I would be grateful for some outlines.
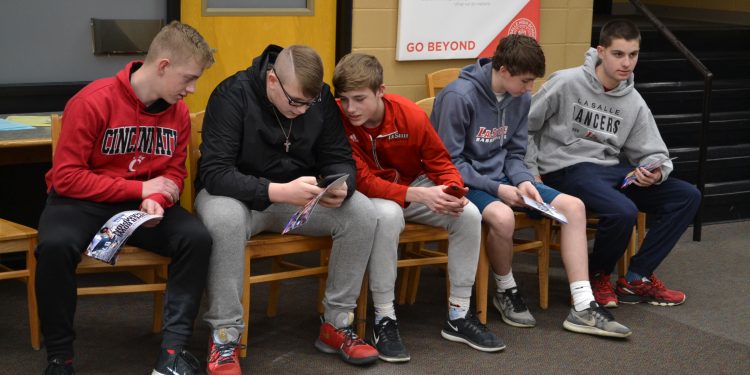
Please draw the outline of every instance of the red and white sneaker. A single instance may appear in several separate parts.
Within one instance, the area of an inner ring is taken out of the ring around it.
[[[240,334],[237,328],[229,327],[231,328],[221,328],[215,331],[209,339],[209,352],[207,360],[207,375],[241,375],[241,371],[239,359],[239,353],[241,348],[240,341]]]
[[[618,297],[615,293],[615,291],[610,281],[612,275],[603,273],[597,273],[595,274],[590,274],[590,280],[594,297],[597,303],[601,306],[609,308],[613,308],[618,306]]]
[[[629,282],[623,277],[618,278],[616,292],[621,302],[632,304],[644,302],[654,305],[663,306],[672,306],[679,305],[685,302],[687,296],[682,292],[669,289],[653,274],[647,278],[640,280]]]
[[[330,354],[339,354],[344,362],[355,365],[368,365],[378,360],[378,351],[372,346],[368,344],[356,335],[351,325],[346,327],[337,329],[334,325],[328,322],[323,322],[321,326],[319,338],[315,342],[315,346],[319,351]]]

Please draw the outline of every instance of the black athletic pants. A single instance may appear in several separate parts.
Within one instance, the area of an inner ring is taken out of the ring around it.
[[[40,218],[38,232],[36,288],[41,326],[48,357],[59,356],[72,357],[75,334],[73,325],[77,299],[75,271],[83,252],[99,229],[110,217],[121,211],[138,209],[140,202],[100,203],[63,197],[51,192]],[[165,210],[164,219],[154,228],[139,227],[126,242],[172,259],[168,269],[168,277],[164,308],[162,347],[174,348],[183,345],[192,333],[194,320],[197,314],[205,284],[212,241],[209,233],[198,219],[178,205]]]

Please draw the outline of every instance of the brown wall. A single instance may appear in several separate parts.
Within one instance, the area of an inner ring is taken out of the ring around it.
[[[377,57],[384,67],[385,83],[389,92],[401,94],[415,101],[426,97],[425,73],[448,67],[461,67],[473,62],[473,60],[444,60],[399,62],[395,60],[395,54],[398,12],[398,0],[354,0],[352,43],[352,51],[372,54]],[[540,42],[545,52],[548,75],[557,70],[582,64],[583,55],[589,46],[591,37],[592,15],[593,0],[541,0],[540,35]],[[544,80],[540,79],[536,84],[537,88]]]

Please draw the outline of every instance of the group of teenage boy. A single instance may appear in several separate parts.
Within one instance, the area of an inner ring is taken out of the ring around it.
[[[320,331],[314,347],[352,364],[410,361],[410,355],[400,335],[394,303],[398,238],[407,221],[445,228],[449,233],[448,257],[449,299],[442,337],[488,353],[505,349],[505,344],[470,312],[470,299],[477,266],[482,222],[488,227],[487,250],[497,288],[491,300],[506,324],[530,328],[536,324],[512,275],[514,210],[523,209],[522,196],[553,205],[569,219],[561,228],[561,251],[573,302],[563,327],[574,332],[622,338],[632,333],[604,307],[641,302],[669,306],[684,303],[685,293],[669,289],[653,273],[677,242],[698,209],[701,194],[692,185],[668,176],[673,167],[649,109],[634,87],[633,76],[640,45],[640,33],[632,22],[617,19],[603,26],[598,46],[586,52],[584,65],[554,73],[531,99],[532,82],[545,75],[545,56],[534,38],[512,34],[500,40],[492,58],[480,58],[437,96],[431,118],[407,98],[385,92],[382,67],[375,57],[359,53],[348,54],[337,63],[332,79],[335,96],[323,81],[323,63],[311,47],[269,45],[250,67],[223,80],[211,94],[204,116],[194,217],[178,204],[186,174],[185,161],[190,130],[189,111],[182,99],[195,91],[197,78],[214,62],[212,49],[194,28],[176,21],[164,27],[153,41],[144,61],[131,62],[114,77],[94,81],[67,102],[53,166],[46,177],[50,195],[39,222],[37,297],[48,362],[45,374],[72,374],[76,288],[75,269],[89,240],[112,214],[135,208],[163,218],[137,230],[128,242],[171,258],[164,305],[163,342],[152,374],[193,374],[202,372],[198,360],[185,349],[205,288],[208,308],[203,317],[211,329],[206,371],[210,374],[240,374],[240,337],[245,325],[241,303],[245,241],[263,231],[281,232],[292,214],[324,190],[317,183],[321,177],[348,173],[345,184],[327,190],[309,221],[291,233],[333,237]],[[612,284],[610,276],[628,241],[639,210],[650,215],[651,228],[627,273]],[[353,313],[364,275],[368,274],[375,314],[369,343],[353,333]],[[590,262],[586,234],[586,211],[596,213],[599,222]],[[624,176],[635,170],[634,186],[618,188]],[[655,169],[639,167],[655,160],[668,160]]]

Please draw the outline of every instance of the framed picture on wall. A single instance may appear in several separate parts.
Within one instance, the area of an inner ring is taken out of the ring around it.
[[[202,0],[202,12],[203,16],[236,16],[240,15],[261,16],[283,16],[287,15],[292,16],[314,16],[314,0]]]

